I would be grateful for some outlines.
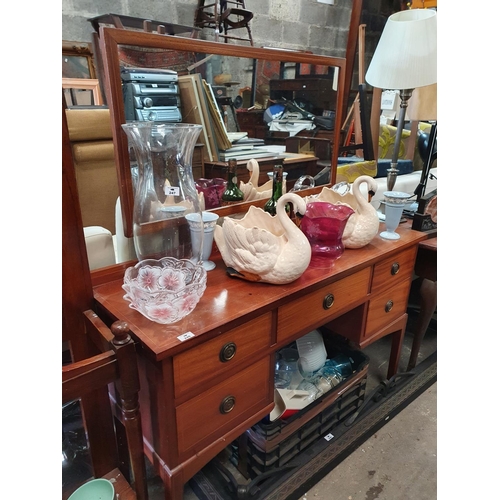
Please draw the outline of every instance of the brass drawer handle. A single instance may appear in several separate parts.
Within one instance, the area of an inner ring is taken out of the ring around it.
[[[221,362],[227,362],[229,361],[235,356],[236,352],[236,344],[233,342],[229,342],[222,347],[219,354],[219,358]]]
[[[392,265],[391,270],[391,275],[393,275],[393,276],[399,273],[400,269],[400,264],[397,262],[396,262]]]
[[[334,295],[330,293],[324,297],[323,303],[323,307],[325,310],[329,309],[333,306],[334,302]]]
[[[393,308],[394,304],[392,300],[390,300],[386,303],[385,307],[385,311],[386,313],[390,312]]]
[[[232,411],[235,406],[236,401],[234,396],[231,395],[224,398],[221,403],[219,409],[221,414],[226,414]]]

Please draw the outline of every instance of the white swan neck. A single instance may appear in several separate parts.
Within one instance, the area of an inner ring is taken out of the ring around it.
[[[286,203],[292,203],[294,210],[297,204],[297,198],[301,199],[301,197],[292,193],[286,193],[279,198],[277,204],[276,211],[276,215],[282,226],[288,238],[294,230],[299,228],[295,224],[287,214],[285,208]]]
[[[354,181],[352,191],[353,189],[353,194],[357,202],[364,207],[368,206],[368,202],[362,194],[359,187],[361,183],[366,182],[367,184],[367,181],[361,177],[359,177]]]
[[[254,159],[250,159],[247,163],[247,168],[251,173],[249,181],[256,188],[258,187],[258,183],[260,172],[259,166],[258,162]]]

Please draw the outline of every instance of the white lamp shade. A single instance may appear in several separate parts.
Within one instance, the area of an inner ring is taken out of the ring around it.
[[[404,90],[433,84],[437,82],[437,16],[436,11],[429,9],[412,9],[399,12],[389,16],[365,77],[366,82],[375,87],[383,89]]]

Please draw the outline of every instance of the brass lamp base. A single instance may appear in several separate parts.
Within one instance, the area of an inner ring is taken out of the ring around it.
[[[397,165],[398,164],[391,163],[391,167],[387,171],[387,190],[389,191],[393,191],[399,171],[396,167]]]

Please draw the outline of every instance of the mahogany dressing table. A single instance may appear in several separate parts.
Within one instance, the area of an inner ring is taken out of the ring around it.
[[[106,268],[93,274],[93,287],[97,314],[107,322],[122,320],[128,323],[138,351],[141,380],[140,402],[146,453],[164,482],[166,499],[181,500],[185,483],[230,443],[273,410],[274,355],[277,350],[316,328],[323,326],[326,330],[345,336],[361,349],[387,335],[393,335],[388,367],[388,379],[397,372],[407,318],[406,309],[418,245],[428,236],[403,225],[399,227],[400,241],[386,241],[377,236],[364,248],[346,251],[330,270],[307,268],[299,279],[287,285],[274,285],[248,282],[227,276],[223,261],[215,256],[216,268],[208,273],[207,288],[195,311],[174,325],[161,325],[152,322],[130,307],[123,297],[123,273],[127,265]]]

